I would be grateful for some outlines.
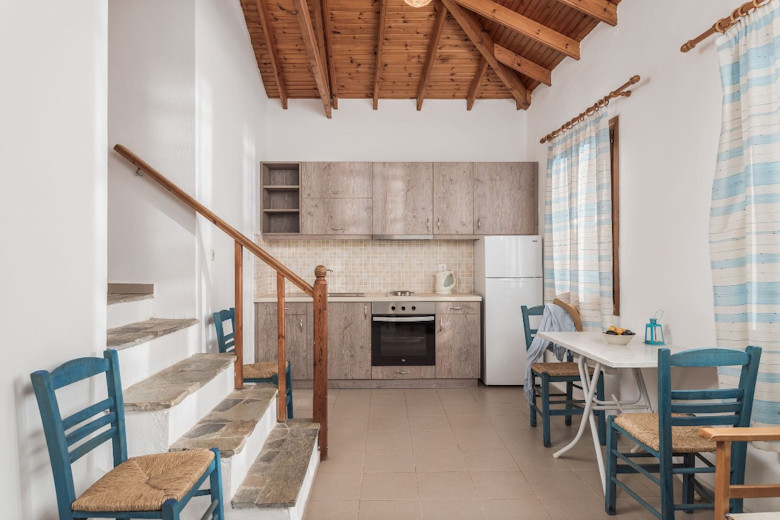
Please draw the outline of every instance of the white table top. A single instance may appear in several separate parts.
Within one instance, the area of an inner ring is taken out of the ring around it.
[[[604,366],[614,368],[652,368],[657,367],[657,352],[659,347],[643,344],[643,338],[637,335],[626,345],[616,345],[608,343],[601,332],[546,332],[538,331],[538,335],[556,344],[563,346],[575,353],[602,364]],[[670,345],[664,345],[674,353],[686,349]]]

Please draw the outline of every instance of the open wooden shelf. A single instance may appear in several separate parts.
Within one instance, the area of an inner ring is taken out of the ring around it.
[[[265,163],[262,167],[262,234],[295,233],[300,233],[300,163]]]

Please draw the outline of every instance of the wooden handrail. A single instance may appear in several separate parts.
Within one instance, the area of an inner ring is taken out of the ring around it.
[[[321,459],[326,460],[328,451],[327,429],[327,294],[326,267],[320,265],[315,268],[316,283],[312,286],[252,241],[185,192],[134,153],[118,143],[113,149],[137,167],[137,172],[143,172],[198,213],[210,221],[235,241],[235,325],[234,334],[236,362],[235,367],[235,385],[237,389],[243,387],[243,249],[245,248],[277,272],[278,333],[278,375],[277,421],[284,422],[287,418],[286,398],[287,384],[286,378],[285,321],[285,278],[313,298],[314,330],[314,355],[313,400],[314,420],[321,424],[318,440]]]
[[[309,296],[313,296],[313,287],[291,270],[257,245],[251,240],[221,219],[207,208],[181,189],[139,157],[121,144],[117,144],[113,149],[134,165],[139,171],[143,172],[153,179],[194,210],[206,218],[240,244],[303,291]]]

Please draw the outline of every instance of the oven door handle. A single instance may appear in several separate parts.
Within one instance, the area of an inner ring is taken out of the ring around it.
[[[391,317],[375,316],[371,318],[375,322],[402,323],[429,322],[435,321],[435,316],[404,317]]]

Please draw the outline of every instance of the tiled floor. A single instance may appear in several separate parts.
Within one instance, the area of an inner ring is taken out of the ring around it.
[[[630,498],[619,498],[617,517],[606,516],[593,446],[589,435],[562,459],[552,458],[553,450],[542,447],[541,428],[529,428],[528,409],[519,387],[480,387],[473,389],[420,390],[329,390],[329,459],[321,464],[307,510],[306,520],[439,520],[488,520],[521,519],[545,520],[636,519],[647,520],[655,518]],[[552,432],[554,446],[563,444],[574,435],[577,426],[565,427],[562,418],[554,418]],[[295,390],[296,417],[311,416],[311,390]],[[650,503],[658,502],[657,492],[638,483]],[[710,511],[678,517],[693,520],[712,519]]]

